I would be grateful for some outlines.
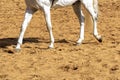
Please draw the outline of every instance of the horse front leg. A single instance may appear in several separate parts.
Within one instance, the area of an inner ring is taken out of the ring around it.
[[[47,28],[49,32],[50,38],[51,44],[50,42],[49,48],[54,48],[54,38],[52,30],[51,17],[50,11],[50,7],[47,6],[43,8],[45,16],[46,24],[47,24]]]
[[[79,38],[77,42],[77,45],[81,44],[84,39],[84,20],[85,22],[84,18],[85,20],[84,15],[81,9],[81,4],[80,6],[81,2],[76,2],[73,6],[74,11],[77,16],[78,17],[81,29],[80,30],[80,34]]]
[[[19,36],[18,41],[16,48],[16,50],[20,50],[22,48],[20,46],[22,45],[23,41],[24,34],[29,23],[31,19],[33,14],[36,10],[33,10],[29,8],[26,8],[25,16],[24,19],[23,23],[21,27],[21,31]]]

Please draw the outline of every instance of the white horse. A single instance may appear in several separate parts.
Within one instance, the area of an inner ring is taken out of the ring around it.
[[[25,16],[22,26],[20,35],[18,41],[16,48],[18,50],[22,48],[20,46],[22,45],[23,39],[24,34],[29,22],[30,22],[31,19],[33,14],[37,11],[37,10],[42,9],[45,15],[45,19],[47,24],[48,31],[49,31],[50,38],[51,44],[50,42],[49,48],[53,48],[54,46],[54,38],[52,30],[51,17],[50,13],[50,9],[56,7],[60,7],[72,5],[75,13],[76,13],[77,16],[79,20],[81,26],[80,35],[79,40],[78,38],[77,44],[81,44],[84,39],[84,15],[81,9],[81,4],[83,4],[88,12],[89,12],[92,17],[94,29],[94,32],[93,33],[96,39],[100,42],[102,42],[102,38],[101,37],[98,33],[97,28],[97,24],[98,8],[98,1],[96,0],[25,0],[27,6],[25,14]]]

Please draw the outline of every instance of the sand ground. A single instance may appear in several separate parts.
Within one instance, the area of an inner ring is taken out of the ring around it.
[[[14,53],[10,51],[13,50],[16,45],[24,15],[25,7],[26,7],[23,0],[1,0],[0,3],[0,80],[120,80],[120,1],[118,0],[99,0],[99,11],[98,30],[100,34],[101,34],[103,38],[103,42],[101,43],[100,43],[93,37],[92,32],[92,26],[86,26],[85,29],[85,39],[82,45],[78,46],[74,45],[77,40],[79,36],[79,23],[77,18],[73,11],[71,6],[63,8],[56,9],[52,9],[51,12],[52,17],[53,31],[55,38],[55,48],[53,49],[47,49],[47,48],[49,44],[49,37],[48,32],[46,28],[44,17],[42,11],[38,11],[38,12],[34,14],[33,18],[25,34],[24,40],[24,44],[22,45],[22,49],[20,53]],[[88,23],[87,20],[86,23]]]

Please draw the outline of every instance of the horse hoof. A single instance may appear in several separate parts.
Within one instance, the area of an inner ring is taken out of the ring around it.
[[[15,52],[18,53],[22,50],[21,49],[17,49],[16,47]]]
[[[77,42],[76,41],[75,46],[78,46],[82,44],[82,42]]]
[[[101,43],[103,41],[101,36],[100,36],[96,39]]]
[[[97,40],[101,43],[103,41],[101,37],[100,39]]]
[[[102,38],[101,35],[98,35],[94,37],[100,42],[102,42]]]
[[[48,49],[53,49],[54,47],[53,46],[49,46]]]

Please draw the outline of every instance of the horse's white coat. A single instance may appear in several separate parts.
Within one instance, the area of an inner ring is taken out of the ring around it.
[[[79,20],[81,27],[80,33],[80,37],[77,42],[79,44],[81,44],[84,39],[84,14],[82,12],[81,8],[81,4],[83,4],[90,14],[92,16],[94,28],[94,35],[100,42],[101,40],[101,36],[98,35],[97,26],[97,22],[98,10],[97,8],[98,4],[97,0],[25,0],[27,6],[24,20],[22,25],[21,32],[19,37],[18,42],[16,49],[20,49],[21,44],[22,46],[23,38],[24,34],[29,22],[30,22],[31,19],[33,14],[39,9],[42,9],[45,15],[45,19],[47,24],[47,26],[49,33],[51,42],[49,46],[49,48],[53,48],[54,46],[54,39],[52,31],[52,26],[51,22],[50,9],[56,7],[60,7],[72,5],[75,12]]]

